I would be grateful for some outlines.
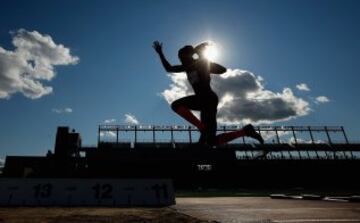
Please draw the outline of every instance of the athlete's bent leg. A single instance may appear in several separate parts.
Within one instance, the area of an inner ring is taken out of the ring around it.
[[[191,112],[189,108],[195,107],[193,108],[196,109],[195,98],[191,98],[196,96],[188,96],[190,97],[183,98],[175,101],[171,104],[171,108],[178,114],[186,120],[195,126],[201,131],[203,131],[205,128],[204,124]]]

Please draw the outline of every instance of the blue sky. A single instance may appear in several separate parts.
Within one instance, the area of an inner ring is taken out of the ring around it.
[[[125,114],[132,114],[143,124],[183,124],[184,122],[171,111],[167,102],[161,94],[172,82],[163,69],[151,45],[154,40],[163,41],[165,54],[171,63],[178,63],[177,50],[185,44],[194,44],[210,39],[222,46],[218,62],[228,68],[246,70],[262,77],[264,86],[273,92],[282,92],[284,88],[291,88],[295,96],[309,102],[310,111],[305,115],[286,121],[276,122],[277,125],[344,125],[351,140],[358,140],[360,131],[358,116],[360,108],[357,98],[359,91],[360,25],[360,1],[321,1],[315,0],[287,1],[97,1],[10,1],[1,1],[0,18],[0,47],[10,51],[15,50],[12,40],[17,30],[36,31],[43,35],[49,35],[56,44],[61,44],[70,49],[71,55],[79,58],[79,63],[62,66],[54,66],[57,75],[49,81],[42,81],[45,85],[53,87],[53,92],[33,100],[20,92],[12,93],[9,98],[0,99],[0,157],[7,155],[43,155],[49,149],[53,149],[55,132],[58,125],[69,125],[81,133],[85,144],[96,144],[97,125],[108,119],[116,119],[118,123],[124,123]],[[330,101],[326,103],[314,103],[317,96],[326,96]],[[295,87],[303,82],[312,90],[303,92]],[[56,113],[53,109],[64,109],[71,108],[72,112]]]

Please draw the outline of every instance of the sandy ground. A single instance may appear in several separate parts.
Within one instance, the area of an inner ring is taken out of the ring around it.
[[[177,203],[176,208],[179,212],[203,219],[214,220],[224,223],[235,223],[240,222],[253,223],[258,222],[265,223],[274,223],[279,222],[283,223],[306,222],[340,222],[344,223],[353,222],[360,222],[360,203],[356,203],[333,201],[296,200],[272,199],[268,197],[216,197],[214,198],[176,198]]]
[[[268,197],[214,197],[210,198],[176,198],[177,204],[171,207],[157,208],[91,208],[87,207],[63,208],[56,207],[46,208],[44,207],[40,208],[21,207],[15,208],[0,208],[0,223],[90,223],[120,223],[124,222],[137,223],[153,223],[157,222],[162,223],[202,223],[209,222],[236,223],[240,222],[249,223],[289,223],[304,222],[308,223],[317,222],[334,223],[332,222],[349,223],[360,222],[360,203],[325,201],[293,200],[284,200],[272,199]]]
[[[70,208],[65,208],[53,207],[49,208],[41,207],[43,208],[20,207],[15,208],[0,208],[0,223],[121,223],[125,222],[136,223],[153,223],[157,222],[162,223],[183,223],[187,222],[192,223],[201,223],[212,222],[210,221],[203,221],[185,214],[182,214],[171,208],[84,208],[80,207]]]

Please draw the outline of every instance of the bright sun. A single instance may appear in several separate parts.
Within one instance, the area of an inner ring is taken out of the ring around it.
[[[203,54],[205,58],[211,61],[215,61],[213,60],[217,59],[218,55],[218,51],[215,44],[212,42],[210,42],[208,46],[205,47]]]

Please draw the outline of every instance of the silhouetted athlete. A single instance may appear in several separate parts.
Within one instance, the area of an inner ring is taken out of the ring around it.
[[[186,72],[187,78],[193,89],[195,94],[190,96],[184,97],[175,101],[171,104],[171,108],[182,117],[198,128],[201,133],[199,140],[199,144],[210,145],[219,145],[227,142],[242,136],[248,136],[257,139],[260,143],[264,143],[261,135],[256,132],[251,124],[244,126],[244,128],[240,130],[231,132],[223,133],[216,136],[217,123],[216,118],[218,101],[218,97],[212,90],[210,84],[211,79],[210,74],[222,74],[226,72],[226,68],[218,64],[211,62],[204,57],[202,53],[207,45],[207,43],[203,43],[195,47],[188,45],[185,46],[178,51],[178,56],[182,64],[172,66],[165,57],[162,50],[162,43],[155,41],[152,46],[158,54],[164,67],[167,72],[171,73]],[[190,110],[195,110],[200,111],[201,122]],[[194,59],[194,55],[198,55],[198,59]]]

